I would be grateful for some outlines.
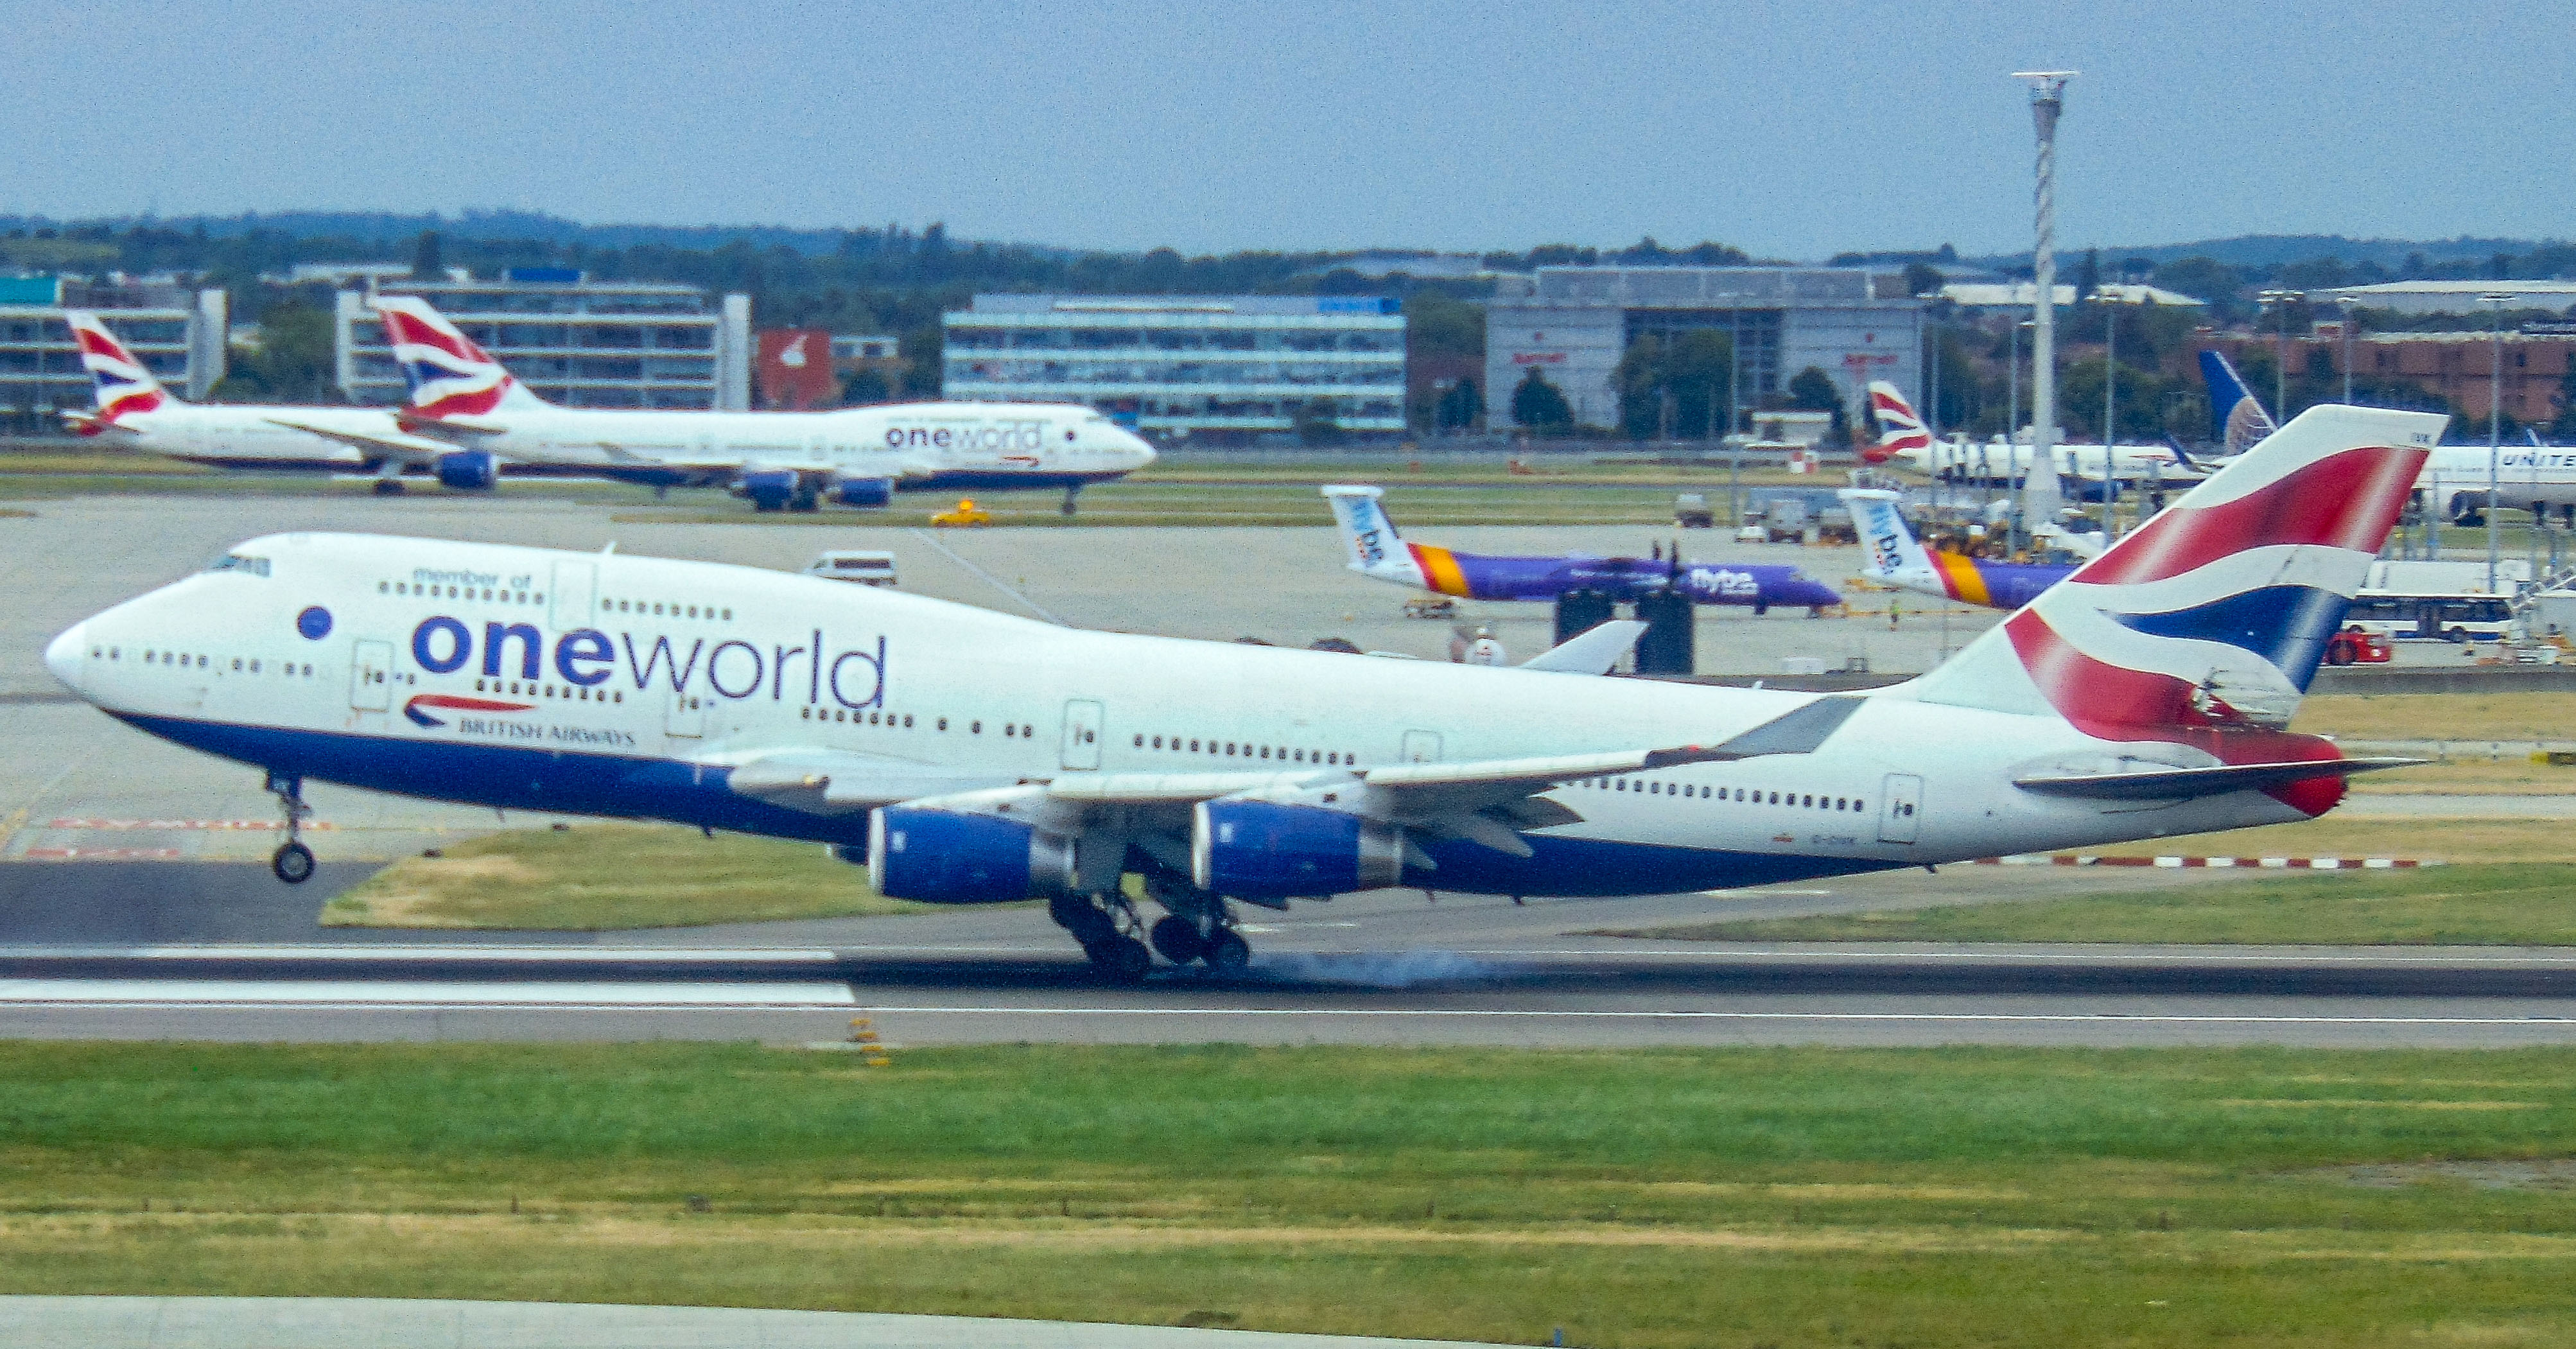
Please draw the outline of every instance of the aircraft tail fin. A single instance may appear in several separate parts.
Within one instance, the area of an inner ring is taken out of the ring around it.
[[[1373,578],[1418,586],[1426,585],[1420,566],[1379,503],[1384,490],[1373,485],[1337,484],[1322,487],[1340,528],[1350,569]]]
[[[2320,404],[2205,480],[2178,501],[1909,688],[1922,701],[2062,717],[2090,735],[2111,740],[2170,738],[2188,732],[2285,727],[2446,424],[2439,415]]]
[[[95,416],[84,420],[89,434],[113,425],[123,416],[154,411],[177,402],[142,363],[93,312],[67,309],[64,314],[84,366],[94,382]]]
[[[1920,463],[1932,444],[1928,427],[1895,384],[1885,381],[1872,381],[1867,386],[1869,410],[1880,429],[1878,440],[1861,451],[1861,456],[1867,463],[1880,464],[1901,457]]]
[[[1870,559],[1860,574],[1869,581],[1911,589],[1940,589],[1940,579],[1928,552],[1916,538],[1898,507],[1899,494],[1888,489],[1844,489],[1837,492],[1849,511]]]
[[[2208,390],[2212,415],[2212,438],[2219,446],[2219,457],[2228,458],[2241,454],[2278,429],[2274,418],[2255,397],[2224,354],[2212,349],[2202,349],[2198,358]]]
[[[496,411],[549,407],[424,299],[413,296],[385,295],[372,302],[384,326],[388,342],[410,388],[408,413],[426,419],[484,416]]]

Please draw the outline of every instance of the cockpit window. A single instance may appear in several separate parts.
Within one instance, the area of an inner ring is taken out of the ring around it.
[[[262,578],[270,576],[270,562],[268,558],[228,553],[212,564],[207,570],[215,572],[232,571],[243,571]]]

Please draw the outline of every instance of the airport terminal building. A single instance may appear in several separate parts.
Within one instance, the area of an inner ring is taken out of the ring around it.
[[[749,296],[734,293],[720,297],[686,284],[589,281],[580,271],[519,267],[494,280],[384,280],[381,293],[423,296],[543,399],[572,407],[741,410],[749,407],[753,345]],[[404,399],[406,386],[363,290],[338,292],[336,343],[338,382],[356,404],[391,405]]]
[[[1623,420],[1615,372],[1628,345],[1646,334],[1717,328],[1733,335],[1737,370],[1731,406],[1751,410],[1807,366],[1819,367],[1834,379],[1848,408],[1858,411],[1866,383],[1883,378],[1911,390],[1919,384],[1923,302],[1909,295],[1901,271],[1821,267],[1559,266],[1501,279],[1487,311],[1486,397],[1495,429],[1511,428],[1511,394],[1534,369],[1563,394],[1580,424],[1615,427]]]
[[[88,283],[49,277],[0,277],[0,427],[23,433],[59,433],[58,409],[93,407],[93,388],[62,316],[66,307],[96,312],[167,389],[191,400],[202,400],[227,371],[228,293],[220,289],[191,290],[172,282],[149,281]]]
[[[975,296],[971,310],[948,313],[944,320],[944,396],[967,401],[1077,401],[1159,437],[1238,441],[1295,431],[1300,422],[1327,418],[1347,433],[1392,435],[1405,430],[1406,321],[1392,298],[1343,296],[1087,297],[1006,294]]]

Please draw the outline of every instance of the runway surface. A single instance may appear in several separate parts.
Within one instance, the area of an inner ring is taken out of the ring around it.
[[[1255,966],[1232,980],[1167,970],[1138,988],[1104,985],[1042,913],[1029,906],[871,919],[602,934],[465,934],[318,929],[311,916],[330,891],[364,871],[345,867],[292,891],[251,865],[114,863],[0,866],[0,1036],[348,1040],[703,1038],[820,1045],[844,1038],[855,1014],[900,1046],[1012,1042],[1433,1044],[1636,1047],[1756,1043],[2510,1045],[2576,1042],[2576,950],[1724,944],[1636,940],[1594,933],[1709,918],[2042,898],[2065,892],[2205,883],[2195,872],[2073,879],[2058,869],[1953,868],[1745,892],[1532,904],[1391,890],[1249,919]]]

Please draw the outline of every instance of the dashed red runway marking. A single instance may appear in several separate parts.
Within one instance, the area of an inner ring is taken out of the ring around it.
[[[42,827],[55,829],[172,831],[181,830],[280,832],[284,826],[279,820],[122,819],[116,818],[73,817],[52,819]],[[307,821],[302,828],[308,831],[327,831],[336,826],[324,821]]]
[[[31,847],[21,854],[22,861],[174,861],[183,859],[182,850],[174,848],[111,848]]]

